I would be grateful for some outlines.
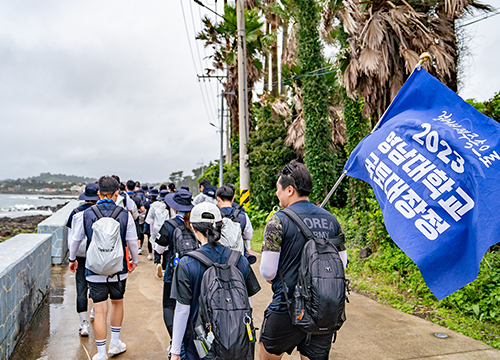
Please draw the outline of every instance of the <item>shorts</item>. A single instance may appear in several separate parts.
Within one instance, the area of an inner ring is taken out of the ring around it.
[[[88,282],[89,290],[89,295],[95,304],[96,303],[108,300],[108,296],[113,300],[119,300],[123,299],[125,291],[126,283],[126,279],[116,282],[112,282],[98,283]]]
[[[312,360],[328,360],[329,353],[331,346],[334,333],[319,335],[312,335],[308,344],[306,345],[307,334],[298,327],[292,324],[289,313],[274,313],[266,309],[262,326],[260,337],[260,341],[267,352],[278,356],[286,352],[290,355],[296,347],[300,354],[307,357]]]

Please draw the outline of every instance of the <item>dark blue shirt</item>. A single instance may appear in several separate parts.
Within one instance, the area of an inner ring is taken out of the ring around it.
[[[175,229],[168,221],[165,221],[161,228],[159,232],[160,237],[156,241],[157,244],[161,246],[168,247],[168,250],[165,251],[163,255],[167,257],[168,261],[166,270],[164,274],[164,282],[171,283],[174,269],[173,262],[173,250],[174,246],[173,241],[173,233]],[[173,219],[180,225],[184,225],[183,220],[177,216]]]
[[[184,256],[180,261],[175,270],[173,278],[171,293],[171,298],[185,305],[190,305],[190,319],[194,324],[198,315],[199,301],[201,282],[207,267],[197,260],[189,256]],[[261,288],[255,275],[247,260],[244,256],[240,256],[237,267],[241,272],[245,280],[248,293],[250,297],[256,294]],[[225,264],[229,256],[231,250],[228,248],[219,244],[214,247],[210,244],[206,244],[196,251],[202,251],[206,255],[214,262],[221,264]]]
[[[278,212],[275,214],[279,219],[283,228],[277,227],[271,229],[273,221],[268,221],[264,235],[264,250],[268,249],[271,250],[280,248],[280,257],[278,266],[278,270],[281,270],[288,289],[288,295],[291,299],[296,284],[298,280],[298,270],[300,265],[302,250],[307,241],[306,237],[302,234],[295,224],[287,215],[282,212]],[[338,235],[341,231],[341,227],[334,215],[308,201],[300,201],[293,204],[288,207],[297,213],[317,238],[332,238]],[[287,311],[281,278],[278,271],[276,277],[272,280],[273,302],[267,307],[270,311],[278,313],[285,313]]]

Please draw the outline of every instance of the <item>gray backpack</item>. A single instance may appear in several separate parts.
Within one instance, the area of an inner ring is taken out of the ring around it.
[[[90,244],[87,250],[86,267],[94,273],[100,275],[112,276],[123,271],[124,251],[120,231],[120,223],[116,220],[118,216],[125,208],[118,206],[115,208],[110,217],[105,217],[96,204],[91,207],[98,219],[97,221],[92,224],[93,234]]]
[[[232,250],[225,264],[219,264],[214,262],[206,255],[200,251],[192,251],[186,255],[198,260],[208,268],[203,275],[200,291],[198,317],[194,329],[196,334],[195,339],[195,345],[199,342],[203,342],[204,346],[209,350],[205,357],[199,352],[200,358],[209,359],[254,360],[255,332],[252,317],[252,309],[250,305],[245,280],[237,266],[241,253]],[[213,342],[210,341],[208,347],[206,338],[213,337]],[[212,332],[213,336],[207,335]]]
[[[245,250],[243,237],[242,236],[241,226],[238,217],[241,210],[237,209],[229,216],[223,214],[222,221],[223,221],[223,225],[219,242],[223,245],[239,252],[243,255]]]
[[[170,224],[174,228],[173,237],[173,250],[172,255],[179,259],[188,253],[199,248],[200,247],[199,242],[192,231],[188,229],[184,224],[179,224],[173,219],[169,219],[165,222]]]
[[[320,239],[315,237],[309,228],[299,216],[292,209],[286,208],[282,210],[296,225],[307,240],[302,251],[298,275],[298,281],[293,293],[293,297],[289,300],[287,288],[281,269],[279,271],[289,312],[293,324],[299,327],[309,335],[332,333],[338,331],[346,319],[345,312],[346,291],[348,291],[348,282],[345,277],[343,264],[336,248],[344,243],[344,235],[340,234],[332,239]]]

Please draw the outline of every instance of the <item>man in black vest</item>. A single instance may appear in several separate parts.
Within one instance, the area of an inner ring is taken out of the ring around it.
[[[303,360],[327,360],[333,337],[333,332],[325,335],[312,335],[308,343],[306,333],[292,324],[285,300],[285,296],[279,271],[281,271],[288,288],[288,297],[292,297],[297,280],[302,250],[307,240],[290,218],[282,212],[277,212],[270,217],[265,227],[260,271],[263,278],[272,284],[273,296],[272,302],[265,311],[261,334],[260,360],[280,360],[286,351],[289,355],[296,347],[300,353]],[[318,238],[332,238],[341,233],[340,225],[335,217],[327,211],[311,203],[308,197],[312,190],[312,182],[311,175],[303,164],[293,161],[281,171],[276,185],[277,189],[276,193],[281,207],[293,209]],[[345,246],[339,253],[345,266],[347,261]]]
[[[108,358],[106,348],[108,297],[111,298],[111,340],[108,353],[113,356],[126,352],[126,345],[119,338],[124,313],[123,300],[128,273],[134,270],[138,261],[137,235],[134,222],[130,213],[119,206],[122,211],[118,212],[115,202],[118,196],[119,185],[115,178],[104,176],[99,179],[99,200],[97,204],[98,210],[94,211],[92,207],[84,211],[83,216],[73,226],[73,242],[71,246],[69,258],[71,271],[75,273],[78,267],[76,256],[80,242],[87,238],[88,243],[87,252],[93,239],[93,224],[99,220],[96,211],[101,213],[105,217],[109,217],[116,211],[118,215],[114,218],[120,223],[120,239],[125,252],[126,245],[132,257],[132,262],[127,268],[127,259],[124,254],[122,270],[117,274],[108,276],[94,273],[87,267],[85,273],[86,279],[88,283],[91,297],[94,303],[95,312],[94,327],[94,332],[98,353],[94,355],[93,360],[104,360]]]

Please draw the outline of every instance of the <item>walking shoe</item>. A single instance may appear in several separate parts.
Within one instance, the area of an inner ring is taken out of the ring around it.
[[[80,326],[79,330],[80,336],[84,337],[88,337],[89,335],[89,323],[86,321],[84,321]]]
[[[106,360],[109,358],[102,355],[98,354],[97,354],[93,356],[92,360]]]
[[[163,279],[163,271],[162,266],[159,262],[157,265],[156,263],[156,274],[157,278],[162,279]]]
[[[141,255],[142,253],[142,247],[139,247],[138,250],[138,254]]]
[[[90,312],[89,319],[90,321],[94,321],[95,315],[95,311],[93,306]]]
[[[153,260],[153,254],[150,253],[147,257],[147,260]]]
[[[110,343],[108,352],[111,356],[115,356],[123,353],[127,350],[126,347],[125,343],[124,343],[120,340],[118,340],[118,344],[117,345],[112,342]]]

